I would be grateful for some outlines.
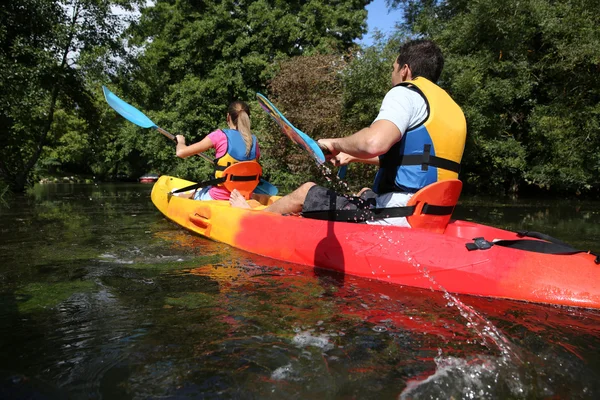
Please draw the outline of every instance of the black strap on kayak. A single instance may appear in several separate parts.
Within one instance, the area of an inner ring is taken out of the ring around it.
[[[435,215],[441,216],[446,215],[451,215],[454,209],[454,206],[445,206],[433,205],[426,203],[425,203],[422,209],[422,214]]]
[[[485,250],[494,246],[498,246],[527,251],[546,254],[567,255],[583,253],[587,253],[596,256],[594,262],[600,265],[600,254],[590,251],[579,250],[564,242],[542,233],[536,232],[520,231],[516,234],[521,237],[531,237],[539,240],[524,239],[504,240],[496,240],[491,242],[486,240],[482,237],[474,238],[472,243],[467,243],[466,247],[469,251],[478,250]]]
[[[187,186],[188,187],[181,188],[171,192],[173,194],[184,192],[201,188],[207,185],[216,185],[216,184],[224,182],[226,180],[223,178],[216,178],[218,179],[213,179],[206,181]]]
[[[482,237],[478,237],[473,239],[473,243],[466,243],[466,247],[468,251],[479,250],[486,250],[492,247],[493,243],[486,240]]]
[[[369,208],[353,210],[321,210],[302,212],[302,216],[313,219],[346,222],[364,222],[370,220],[375,220],[389,218],[407,217],[413,215],[417,206],[404,206],[402,207],[378,208]],[[451,215],[454,208],[453,206],[442,206],[425,203],[422,209],[422,213],[432,215]]]
[[[553,243],[569,247],[573,247],[568,244],[567,243],[543,233],[532,231],[518,231],[516,232],[519,237],[530,237],[539,239],[547,241]]]
[[[373,219],[380,219],[398,217],[406,217],[412,215],[416,207],[414,206],[409,206],[405,207],[380,208],[349,210],[316,210],[314,211],[302,212],[302,216],[307,218],[314,219],[345,222],[362,222]]]
[[[191,185],[171,192],[173,194],[175,194],[188,191],[193,190],[207,186],[212,185],[217,185],[226,181],[228,179],[225,177],[220,177]],[[230,175],[229,178],[232,181],[239,181],[237,182],[259,180],[261,176],[254,175],[250,176],[246,176]]]

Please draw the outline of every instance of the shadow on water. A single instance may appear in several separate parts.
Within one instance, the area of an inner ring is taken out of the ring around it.
[[[314,255],[315,265],[325,267],[323,268],[315,268],[314,271],[316,276],[331,276],[330,271],[332,268],[338,271],[340,277],[344,276],[345,259],[343,250],[340,242],[335,232],[335,223],[332,221],[326,221],[326,236],[316,245]],[[335,198],[330,198],[329,210],[335,210]]]
[[[414,265],[415,271],[430,281],[433,288],[442,292],[448,301],[448,305],[456,308],[465,321],[466,326],[473,330],[480,336],[483,346],[494,346],[501,351],[505,364],[522,364],[518,349],[512,346],[510,342],[492,323],[474,309],[463,303],[458,296],[450,293],[440,284],[435,279],[429,272],[415,261]],[[327,221],[327,234],[320,243],[316,246],[314,259],[317,266],[321,265],[339,271],[344,277],[344,256],[342,247],[334,231],[335,224],[332,220],[335,213],[332,211],[331,220]],[[327,209],[336,210],[336,198],[332,195],[329,199],[330,202]],[[322,269],[315,267],[315,276],[323,275]],[[397,243],[398,253],[403,252],[407,249],[402,249],[401,243]],[[390,243],[394,240],[388,237],[383,229],[383,234]],[[338,186],[345,185],[336,176]]]
[[[441,292],[401,287],[262,258],[192,235],[164,219],[149,202],[149,185],[67,185],[43,188],[0,212],[0,371],[0,395],[25,381],[27,393],[41,393],[48,398],[65,393],[71,398],[217,398],[221,399],[344,398],[597,398],[600,394],[600,312],[463,296],[459,300],[493,324],[519,352],[522,363],[508,362],[499,348],[483,345],[481,337]],[[598,205],[583,205],[577,214],[546,204],[547,213],[538,214],[540,204],[527,207],[477,204],[477,219],[497,226],[518,224],[519,218],[542,232],[559,222],[552,217],[557,212],[576,240],[580,231],[597,240]],[[328,228],[329,245],[341,249],[332,226]],[[577,244],[565,235],[552,234]]]

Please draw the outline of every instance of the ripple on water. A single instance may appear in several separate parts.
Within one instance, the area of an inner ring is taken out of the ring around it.
[[[333,350],[334,346],[329,339],[331,337],[327,334],[323,334],[315,335],[310,332],[307,331],[298,333],[293,337],[292,342],[295,345],[302,348],[310,346],[317,347],[324,351]]]
[[[488,356],[477,356],[466,359],[451,357],[444,357],[440,355],[434,359],[437,369],[431,374],[408,382],[399,399],[424,398],[446,398],[485,399],[513,397],[522,398],[525,394],[525,386],[518,380],[510,380],[514,375],[518,375],[517,367],[503,362],[499,362],[499,358]]]

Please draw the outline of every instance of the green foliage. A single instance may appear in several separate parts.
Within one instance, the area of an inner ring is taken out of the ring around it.
[[[90,156],[89,128],[86,120],[73,113],[69,113],[67,109],[63,108],[59,108],[55,113],[53,124],[45,147],[45,151],[38,166],[48,171],[53,169],[53,166],[60,166],[64,168],[70,166],[78,166],[85,165]]]
[[[264,0],[233,2],[210,1],[194,2],[187,0],[175,2],[161,0],[143,9],[141,17],[128,31],[128,40],[138,51],[120,71],[116,82],[128,100],[145,112],[155,123],[171,132],[184,135],[188,143],[198,141],[214,129],[226,127],[226,108],[233,99],[254,100],[256,91],[264,91],[268,80],[275,76],[277,65],[276,61],[303,54],[330,52],[337,53],[347,51],[354,39],[365,33],[366,5],[369,1],[307,1],[275,2]],[[162,137],[154,139],[148,137],[136,149],[152,168],[163,173],[178,173],[191,179],[208,172],[209,168],[197,160],[178,161]],[[259,108],[253,107],[253,120]],[[123,131],[122,135],[131,135],[133,131]],[[203,172],[193,173],[197,167]],[[284,170],[280,176],[288,176]]]
[[[600,82],[597,78],[600,71],[600,16],[597,12],[597,0],[570,0],[563,2],[544,0],[451,0],[443,2],[424,0],[401,0],[391,2],[405,7],[407,17],[405,26],[416,34],[430,37],[442,47],[447,59],[442,85],[449,90],[465,111],[468,123],[468,142],[464,160],[463,176],[472,187],[487,191],[515,191],[532,187],[562,191],[587,191],[600,189],[600,165],[599,160],[600,132]]]
[[[346,121],[355,131],[370,125],[378,114],[381,103],[385,95],[391,89],[391,74],[393,62],[398,55],[397,50],[403,37],[399,35],[386,40],[381,38],[372,46],[360,51],[352,60],[343,72],[344,80],[344,106],[343,114]]]
[[[346,62],[340,55],[313,55],[295,57],[280,63],[278,75],[270,82],[269,89],[271,100],[296,127],[315,139],[326,137],[339,137],[352,133],[344,125],[341,118],[342,108],[343,84],[341,72],[346,66]],[[281,133],[278,126],[271,122],[268,131],[273,139],[265,141],[265,154],[279,163],[278,169],[285,171],[295,186],[310,180],[323,183],[323,174],[319,172],[314,161],[306,152],[301,150]]]
[[[0,68],[2,72],[0,76],[0,121],[4,131],[0,137],[0,177],[15,190],[19,190],[17,180],[20,171],[25,168],[26,161],[34,152],[32,131],[40,124],[46,98],[45,82],[51,78],[53,63],[53,54],[45,50],[52,47],[56,37],[52,28],[59,22],[60,10],[57,4],[41,1],[30,0],[21,2],[3,2],[0,6]]]
[[[254,100],[256,92],[266,93],[294,124],[314,138],[346,136],[371,124],[389,87],[390,71],[399,43],[411,37],[431,37],[442,47],[447,61],[440,83],[464,109],[468,123],[468,137],[461,177],[470,189],[492,193],[539,190],[599,193],[600,182],[600,34],[596,0],[569,0],[562,3],[548,0],[389,0],[390,7],[403,7],[406,17],[396,37],[380,37],[374,46],[359,50],[352,42],[366,31],[366,0],[300,1],[245,0],[236,2],[159,0],[149,5],[136,0],[23,0],[0,4],[0,122],[5,129],[0,138],[0,193],[19,192],[42,174],[88,174],[100,179],[136,177],[150,171],[177,175],[197,181],[206,179],[212,172],[211,166],[197,156],[182,160],[175,157],[173,144],[152,129],[141,129],[124,120],[105,104],[100,87],[110,81],[111,90],[144,112],[160,126],[176,134],[185,134],[188,143],[198,141],[214,129],[225,127],[226,106],[234,99],[248,100],[251,105],[253,130],[260,139],[265,177],[284,190],[309,180],[323,183],[323,177],[310,158],[287,141]],[[348,176],[352,190],[370,183],[374,167],[354,164]],[[114,15],[110,8],[116,5],[130,10],[133,3],[142,6],[140,18]],[[122,37],[123,21],[130,18],[133,22]]]
[[[16,192],[23,191],[32,181],[34,168],[47,145],[53,147],[47,154],[46,166],[55,166],[61,162],[82,164],[87,138],[73,139],[82,130],[93,131],[98,122],[93,96],[87,83],[107,65],[98,61],[99,54],[108,54],[107,49],[115,52],[119,49],[118,26],[118,17],[111,12],[111,6],[125,1],[101,0],[24,0],[16,2],[4,2],[0,7],[0,67],[3,72],[0,78],[2,90],[0,94],[0,119],[5,130],[0,140],[0,177]],[[66,128],[60,124],[68,121]],[[60,117],[55,121],[57,112]]]

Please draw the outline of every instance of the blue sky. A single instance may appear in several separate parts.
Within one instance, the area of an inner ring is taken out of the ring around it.
[[[366,7],[368,14],[368,20],[367,18],[368,31],[359,42],[361,45],[370,45],[374,43],[371,37],[372,32],[377,29],[385,34],[389,34],[393,31],[395,23],[402,18],[402,10],[395,10],[389,13],[386,4],[386,0],[375,0]]]

